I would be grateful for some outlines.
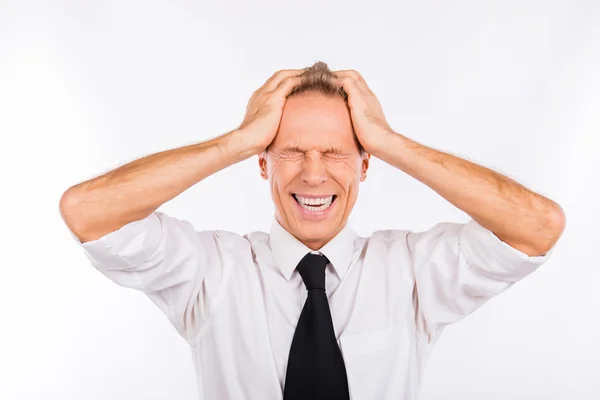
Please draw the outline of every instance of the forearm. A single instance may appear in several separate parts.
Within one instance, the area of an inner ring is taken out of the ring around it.
[[[160,206],[207,177],[237,162],[249,157],[252,153],[239,147],[238,132],[233,131],[210,140],[149,155],[121,166],[107,173],[69,188],[63,195],[60,201],[60,214],[71,231],[83,242],[96,239],[123,226],[127,223],[147,217]]]
[[[513,180],[499,173],[461,158],[424,146],[397,133],[390,133],[377,147],[373,155],[403,171],[431,188],[455,206],[463,211],[506,243],[530,255],[541,255],[552,247],[564,230],[564,214],[560,206],[551,200],[526,188]]]

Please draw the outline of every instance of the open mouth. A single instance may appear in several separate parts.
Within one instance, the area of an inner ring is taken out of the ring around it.
[[[295,201],[303,208],[308,211],[313,212],[321,212],[327,210],[333,203],[336,199],[338,195],[333,195],[325,196],[317,198],[307,198],[300,196],[296,194],[291,194]]]

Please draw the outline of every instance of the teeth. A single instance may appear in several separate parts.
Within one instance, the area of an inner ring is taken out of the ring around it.
[[[331,196],[320,198],[306,198],[296,195],[294,195],[301,205],[326,205],[331,204],[331,203],[333,199],[333,195]]]
[[[307,210],[312,212],[316,212],[323,211],[330,207],[331,203],[327,203],[321,206],[312,206],[308,205],[300,204],[300,206]]]
[[[323,211],[330,207],[332,203],[333,199],[333,195],[328,197],[313,199],[305,198],[295,195],[294,195],[301,207],[302,207],[308,211],[314,212],[318,212]]]

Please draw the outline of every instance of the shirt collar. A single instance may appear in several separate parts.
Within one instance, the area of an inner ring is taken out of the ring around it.
[[[312,250],[305,245],[294,236],[282,227],[274,216],[269,237],[269,244],[273,254],[276,265],[286,279],[289,280],[296,267],[303,257]],[[326,244],[318,250],[328,258],[338,276],[343,279],[352,258],[354,247],[354,241],[358,236],[350,226],[346,223],[345,227],[332,239]]]

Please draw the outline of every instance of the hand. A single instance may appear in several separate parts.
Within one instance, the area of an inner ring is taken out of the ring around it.
[[[278,130],[287,96],[293,88],[300,84],[301,78],[299,75],[303,73],[304,69],[292,69],[288,70],[281,70],[277,72],[268,79],[265,84],[254,92],[249,101],[246,110],[246,114],[242,123],[237,129],[242,133],[239,137],[244,142],[244,146],[254,154],[262,152],[273,140]]]
[[[386,119],[382,108],[374,93],[370,89],[363,78],[356,70],[341,70],[332,72],[336,75],[336,82],[348,93],[348,103],[351,113],[351,118],[356,135],[359,141],[367,153],[372,154],[375,149],[377,144],[383,142],[383,138],[393,131]]]

